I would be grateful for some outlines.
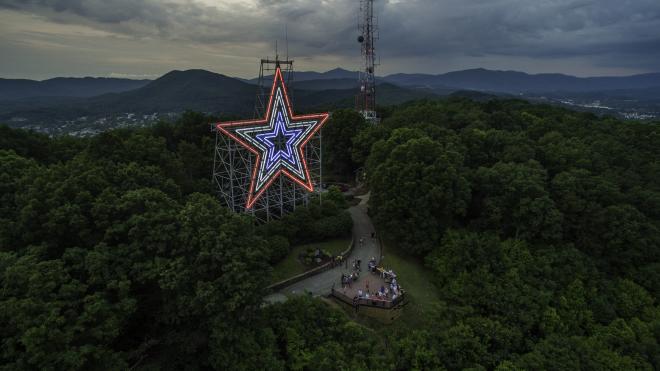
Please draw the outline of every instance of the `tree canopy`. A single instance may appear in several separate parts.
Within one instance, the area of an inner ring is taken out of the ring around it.
[[[660,366],[658,289],[660,285],[660,224],[657,201],[660,196],[660,126],[650,123],[628,122],[514,100],[479,103],[463,99],[415,102],[393,109],[380,127],[358,134],[356,142],[363,145],[353,153],[369,153],[365,160],[372,197],[370,208],[382,237],[408,254],[424,258],[428,267],[432,269],[443,304],[424,330],[399,335],[392,346],[398,353],[397,369],[494,369],[503,370],[572,369],[651,370]]]
[[[318,299],[297,296],[281,304],[263,305],[271,267],[289,253],[292,245],[350,234],[351,222],[345,198],[336,187],[283,219],[256,226],[248,216],[231,213],[218,201],[210,180],[214,144],[208,125],[214,119],[190,111],[174,122],[161,122],[149,128],[111,130],[90,138],[54,137],[0,126],[0,369],[116,369],[431,370],[655,370],[660,366],[660,124],[625,121],[515,100],[474,101],[454,98],[413,102],[381,110],[382,124],[368,126],[355,111],[337,111],[323,133],[326,169],[347,178],[364,166],[371,195],[369,211],[383,240],[412,259],[424,261],[440,301],[415,327],[394,326],[381,330],[367,322],[354,322],[344,313]]]

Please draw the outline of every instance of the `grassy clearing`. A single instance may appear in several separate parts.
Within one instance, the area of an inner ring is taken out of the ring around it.
[[[350,244],[350,238],[346,238],[342,239],[335,239],[317,243],[295,246],[284,260],[280,262],[273,267],[273,273],[271,277],[271,283],[279,282],[287,278],[303,273],[310,268],[303,265],[298,258],[299,254],[310,248],[315,249],[317,248],[328,251],[332,256],[337,255],[344,251]]]
[[[411,328],[423,326],[425,318],[429,317],[429,313],[435,305],[439,303],[440,301],[438,288],[432,283],[433,274],[429,269],[425,267],[421,259],[417,259],[403,254],[394,247],[392,243],[385,243],[383,249],[383,257],[382,264],[387,269],[393,269],[397,275],[397,279],[406,292],[408,298],[409,304],[405,307],[402,316],[391,326],[400,326],[403,328]]]
[[[416,329],[423,328],[428,324],[429,315],[433,310],[434,306],[440,302],[439,290],[432,282],[433,274],[424,264],[421,259],[411,257],[393,247],[394,243],[383,243],[383,256],[382,263],[385,268],[394,270],[397,275],[397,280],[406,291],[408,304],[404,308],[400,317],[391,324],[385,324],[377,319],[355,313],[351,307],[336,304],[344,310],[351,319],[362,325],[370,328],[379,333],[390,333],[394,331],[401,331],[405,332]],[[384,313],[385,316],[390,316]]]
[[[382,264],[387,269],[396,271],[398,283],[405,289],[408,303],[404,308],[402,315],[391,324],[384,324],[376,319],[355,314],[351,307],[341,306],[350,318],[360,324],[375,330],[379,333],[390,333],[396,330],[405,332],[414,329],[425,328],[428,324],[429,315],[435,306],[440,303],[439,289],[433,283],[433,273],[425,267],[422,260],[405,254],[393,247],[394,243],[384,243]]]

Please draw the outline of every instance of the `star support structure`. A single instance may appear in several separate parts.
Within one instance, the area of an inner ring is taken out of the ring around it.
[[[251,209],[255,203],[278,177],[283,174],[311,193],[314,190],[304,152],[305,145],[320,129],[326,122],[329,117],[328,113],[313,114],[294,116],[279,65],[277,65],[265,117],[261,119],[226,122],[220,122],[215,125],[218,130],[240,144],[256,156],[246,203],[246,208]]]

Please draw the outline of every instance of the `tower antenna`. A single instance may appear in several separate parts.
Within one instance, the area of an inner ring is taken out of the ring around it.
[[[286,56],[286,60],[289,60],[289,56],[288,41],[288,26],[285,22],[285,38]]]
[[[377,20],[374,16],[374,0],[360,0],[360,11],[358,17],[358,30],[360,34],[357,40],[361,46],[361,54],[363,58],[363,70],[359,72],[359,91],[356,100],[356,108],[364,117],[370,123],[378,123],[379,120],[376,113],[376,98],[375,67],[379,64],[376,62],[375,49],[375,41],[379,38]]]

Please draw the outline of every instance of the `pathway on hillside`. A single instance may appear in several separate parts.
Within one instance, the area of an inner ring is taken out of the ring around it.
[[[362,274],[367,274],[367,265],[372,256],[378,259],[381,249],[377,239],[372,239],[371,235],[375,230],[371,221],[367,213],[367,203],[369,198],[369,194],[362,196],[357,196],[362,200],[359,204],[348,209],[353,221],[353,234],[356,244],[348,260],[348,270],[345,264],[305,279],[282,289],[276,293],[266,296],[265,300],[268,302],[277,302],[287,300],[285,295],[294,294],[303,294],[307,292],[315,296],[330,294],[334,282],[335,287],[341,287],[341,273],[351,273],[351,262],[356,259],[362,260]],[[362,236],[364,240],[364,244],[360,247],[359,240]]]

